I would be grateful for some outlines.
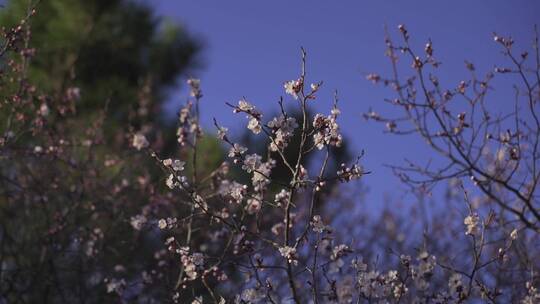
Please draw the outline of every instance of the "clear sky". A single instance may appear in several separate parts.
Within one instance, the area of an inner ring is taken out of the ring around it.
[[[394,97],[390,90],[374,86],[364,78],[370,72],[385,73],[389,68],[389,63],[384,54],[384,25],[388,26],[393,36],[398,39],[397,24],[406,24],[414,42],[422,47],[428,38],[432,39],[436,57],[444,63],[439,72],[453,86],[467,75],[463,62],[467,60],[472,61],[483,74],[494,67],[495,63],[504,62],[498,45],[493,42],[492,32],[512,36],[517,42],[518,47],[529,47],[532,43],[534,23],[540,23],[540,1],[528,0],[472,0],[386,1],[380,0],[358,1],[288,1],[278,0],[266,1],[244,0],[215,1],[203,0],[184,1],[176,0],[154,0],[149,2],[160,15],[167,16],[184,25],[197,37],[204,41],[206,47],[202,55],[205,66],[196,77],[201,79],[204,92],[203,125],[210,127],[213,116],[233,132],[246,124],[242,117],[235,117],[224,102],[237,102],[243,95],[263,111],[276,110],[278,97],[284,94],[282,82],[298,77],[300,62],[299,50],[302,45],[308,51],[308,81],[324,80],[324,86],[315,107],[326,113],[330,110],[332,91],[338,89],[342,114],[341,127],[356,150],[366,149],[363,165],[374,173],[364,180],[371,189],[370,199],[379,200],[385,192],[394,191],[400,184],[383,163],[399,164],[405,157],[426,160],[430,155],[422,142],[414,139],[382,134],[382,126],[363,120],[360,115],[372,107],[380,112],[393,113],[381,100],[386,97]],[[492,94],[492,103],[496,106],[507,102],[505,94]],[[185,92],[175,92],[171,97],[177,104],[184,100]]]

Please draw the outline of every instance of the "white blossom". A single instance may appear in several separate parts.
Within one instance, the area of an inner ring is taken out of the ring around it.
[[[243,99],[238,102],[238,108],[242,111],[246,112],[250,112],[255,110],[255,107],[246,100],[244,99]]]
[[[221,195],[229,198],[229,203],[234,203],[232,202],[239,204],[241,203],[247,191],[247,186],[241,184],[234,181],[232,182],[228,180],[223,180],[220,185],[218,191]]]
[[[200,88],[200,79],[197,79],[191,78],[187,80],[187,83],[190,87],[190,95],[193,97],[198,98],[202,97],[202,92]]]
[[[517,229],[513,229],[511,233],[510,232],[510,237],[512,240],[516,240],[518,236],[518,231]]]
[[[280,254],[290,263],[295,265],[299,262],[296,259],[296,249],[292,247],[288,246],[283,246],[285,247],[280,247],[279,250]]]
[[[253,117],[249,120],[247,128],[253,132],[254,134],[258,134],[261,132],[262,128],[262,127],[258,118]]]
[[[132,227],[136,230],[141,230],[144,225],[146,224],[147,220],[147,219],[144,215],[140,214],[132,217],[131,218],[130,223]]]
[[[328,230],[328,227],[325,225],[324,224],[320,215],[314,215],[312,220],[311,223],[313,231],[317,233],[322,233],[327,230]]]
[[[288,202],[289,198],[289,191],[288,191],[284,189],[280,189],[282,190],[276,194],[275,197],[274,201],[277,205],[278,206],[286,206]]]
[[[251,198],[247,200],[247,203],[246,208],[249,214],[254,214],[258,212],[261,208],[262,204],[260,199],[255,197],[256,198]]]
[[[540,302],[540,293],[537,287],[534,286],[532,282],[528,281],[530,282],[526,282],[527,295],[522,299],[521,303],[524,304],[536,304]]]
[[[140,150],[149,146],[149,143],[146,138],[142,133],[136,133],[133,137],[132,146],[138,150]]]
[[[228,156],[232,158],[241,156],[242,155],[248,150],[247,148],[240,145],[236,143],[235,142],[229,151]]]
[[[240,297],[241,300],[248,303],[256,303],[263,299],[265,296],[264,292],[262,292],[254,288],[248,288],[250,289],[245,289],[242,293]]]
[[[339,110],[336,108],[334,108],[329,116],[325,117],[324,115],[320,114],[316,114],[313,122],[313,126],[316,131],[313,137],[314,143],[319,150],[323,149],[325,145],[340,147],[342,143],[342,136],[340,133],[339,125],[337,123],[337,115],[339,114]]]
[[[450,276],[448,284],[449,290],[449,294],[454,298],[459,299],[463,296],[465,292],[464,288],[465,288],[462,281],[462,275],[458,273],[455,273]]]
[[[109,280],[107,279],[105,280],[106,284],[106,288],[108,293],[110,293],[114,292],[121,295],[126,285],[126,281],[123,279],[117,280],[119,279],[114,278]]]
[[[256,154],[252,154],[246,156],[243,162],[242,169],[250,173],[255,170],[259,168],[261,164],[261,156],[260,156]]]
[[[290,139],[294,135],[294,131],[298,126],[296,119],[292,117],[286,117],[283,115],[278,116],[271,121],[266,125],[273,130],[272,131],[275,135],[269,149],[276,151],[279,149],[284,149],[287,145]]]
[[[465,234],[468,235],[477,235],[479,231],[479,227],[480,219],[477,213],[471,213],[471,214],[466,217],[465,216],[464,223],[466,226],[466,230]]]
[[[226,137],[228,130],[228,128],[223,127],[219,127],[218,131],[217,132],[218,138],[222,140],[224,140]]]
[[[296,99],[298,98],[298,94],[301,90],[302,88],[302,84],[303,84],[301,79],[297,79],[299,80],[291,80],[284,83],[284,86],[286,93],[292,96]]]
[[[174,160],[172,164],[172,169],[175,171],[182,171],[184,170],[185,162],[178,160]]]

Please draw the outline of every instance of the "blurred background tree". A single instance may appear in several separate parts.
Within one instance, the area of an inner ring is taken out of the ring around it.
[[[77,104],[77,110],[85,116],[91,116],[105,107],[105,103],[109,100],[108,113],[113,119],[109,123],[123,124],[127,123],[129,110],[140,110],[139,113],[146,114],[151,121],[159,122],[161,106],[166,99],[166,90],[177,84],[178,75],[185,75],[198,65],[197,55],[201,47],[201,43],[187,33],[185,29],[170,22],[165,22],[153,15],[150,8],[138,2],[118,0],[94,0],[88,1],[66,0],[39,1],[37,14],[31,19],[32,29],[30,47],[36,49],[36,53],[29,68],[29,81],[46,93],[63,94],[70,88],[80,88],[80,99]],[[28,1],[9,1],[0,12],[0,24],[5,27],[9,27],[17,23],[28,12],[29,5]],[[143,87],[151,90],[152,94],[147,94],[150,109],[138,109]],[[66,96],[54,96],[61,99]]]

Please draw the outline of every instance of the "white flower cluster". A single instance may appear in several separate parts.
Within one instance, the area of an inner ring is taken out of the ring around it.
[[[202,97],[202,92],[200,86],[200,79],[197,79],[191,78],[186,81],[187,83],[190,87],[190,96],[191,96],[198,99]]]
[[[370,271],[360,271],[358,274],[358,284],[360,293],[366,298],[373,299],[382,299],[392,297],[397,299],[403,296],[408,290],[406,286],[399,280],[397,271],[392,270],[385,274],[382,274],[378,271],[372,270]]]
[[[250,130],[255,134],[259,134],[262,130],[261,120],[263,115],[251,104],[247,100],[243,99],[238,102],[238,106],[234,107],[233,113],[239,113],[241,112],[246,113],[249,120],[247,127]]]
[[[168,188],[173,189],[181,187],[181,186],[185,188],[186,187],[188,186],[187,178],[184,176],[180,176],[178,177],[171,173],[168,177],[166,181],[166,184]]]
[[[465,216],[464,223],[466,226],[466,230],[465,234],[468,235],[476,236],[479,232],[479,228],[480,220],[479,215],[476,213],[471,213],[471,214],[466,217]]]
[[[241,304],[246,303],[259,303],[264,297],[265,299],[265,294],[263,290],[261,289],[249,288],[242,291],[241,295],[239,295],[236,299],[235,303]]]
[[[158,222],[158,226],[161,230],[170,229],[176,228],[178,223],[177,219],[169,217],[169,218],[164,219],[160,219]]]
[[[228,138],[227,137],[228,128],[222,127],[218,127],[217,135],[220,140],[224,140]]]
[[[189,247],[181,247],[178,251],[182,257],[180,259],[184,268],[184,271],[187,277],[187,279],[191,281],[197,279],[204,264],[204,255],[201,253],[195,253],[189,254]]]
[[[228,155],[230,158],[234,158],[234,163],[238,163],[240,160],[242,156],[248,149],[236,143],[234,143],[232,147],[230,149]]]
[[[190,101],[180,110],[179,117],[179,124],[176,135],[177,135],[177,139],[178,143],[182,146],[186,146],[189,142],[189,140],[192,135],[197,137],[202,135],[202,130],[200,127],[197,117],[192,115],[192,109],[193,105]]]
[[[276,194],[274,200],[274,201],[278,207],[286,206],[288,204],[289,198],[289,191],[288,191],[285,189],[281,189],[281,191]]]
[[[343,244],[333,247],[330,256],[331,263],[329,263],[329,273],[337,273],[342,270],[342,268],[345,264],[344,260],[342,258],[352,252],[348,246],[344,244]]]
[[[313,121],[313,126],[316,132],[313,136],[314,143],[319,150],[323,149],[325,145],[340,147],[342,143],[342,136],[340,133],[339,125],[337,123],[337,117],[341,112],[336,108],[332,108],[331,115],[325,116],[321,114],[316,114]]]
[[[137,133],[133,136],[132,145],[132,146],[138,150],[140,150],[149,146],[149,143],[143,133]]]
[[[147,217],[141,214],[131,217],[130,222],[131,226],[136,230],[141,230],[148,220]]]
[[[304,166],[300,165],[300,169],[298,174],[296,187],[306,187],[309,180],[309,175],[307,170]]]
[[[252,180],[252,184],[256,192],[262,192],[265,188],[270,182],[269,178],[271,173],[272,168],[275,166],[275,161],[271,159],[266,162],[262,163],[257,167],[253,173]]]
[[[185,166],[185,162],[178,160],[167,159],[163,160],[163,165],[167,167],[169,167],[174,171],[183,171]]]
[[[85,253],[88,257],[92,257],[96,255],[99,251],[96,247],[97,242],[102,239],[104,238],[104,234],[102,230],[99,228],[94,228],[92,232],[89,237],[88,241],[86,243]]]
[[[260,194],[256,194],[256,195],[252,197],[247,200],[246,210],[247,210],[249,214],[254,214],[258,212],[261,209],[262,205],[262,197]]]
[[[262,157],[257,154],[251,154],[246,156],[244,160],[242,165],[242,169],[249,173],[250,173],[258,169],[261,165],[261,163]]]
[[[524,304],[531,304],[540,303],[540,292],[537,287],[534,286],[532,282],[528,282],[526,283],[527,295],[522,299],[521,303]]]
[[[314,215],[312,219],[311,224],[313,231],[317,233],[322,233],[326,231],[330,231],[330,227],[329,227],[324,224],[322,219],[320,215]]]
[[[301,91],[303,86],[303,81],[301,78],[297,80],[291,80],[284,83],[284,86],[286,93],[292,96],[296,99],[298,99],[298,95]]]
[[[235,159],[235,163],[242,162],[242,169],[249,173],[253,173],[252,178],[252,184],[256,192],[260,192],[265,189],[266,185],[270,183],[269,177],[272,169],[275,165],[275,160],[270,159],[266,162],[262,162],[262,157],[257,154],[252,154],[245,156],[244,160]],[[231,149],[235,149],[230,151],[229,155],[241,155],[242,151],[236,151],[236,145]]]
[[[458,273],[455,273],[450,276],[448,283],[449,291],[450,296],[454,299],[459,299],[457,300],[464,298],[466,294],[466,290],[462,280],[462,275]]]
[[[332,252],[330,258],[332,260],[336,260],[346,255],[351,252],[352,252],[348,245],[343,244],[339,244],[341,245],[335,246],[332,250]]]
[[[270,150],[273,151],[283,150],[287,146],[290,139],[294,134],[294,130],[298,127],[296,120],[292,117],[285,117],[283,114],[278,117],[274,117],[272,121],[268,122],[267,126],[271,129],[273,134],[275,135],[270,145]]]
[[[114,279],[105,279],[104,281],[106,284],[106,288],[108,293],[112,293],[112,292],[116,293],[120,296],[122,294],[124,290],[126,285],[126,281],[123,279],[117,280],[119,279],[112,278]]]
[[[427,251],[423,251],[417,256],[418,265],[411,268],[411,272],[417,289],[421,290],[425,290],[429,287],[430,283],[430,279],[431,279],[434,273],[434,269],[436,264],[436,256],[430,255]]]
[[[290,263],[294,265],[297,265],[298,261],[297,260],[296,253],[296,249],[293,247],[287,246],[283,246],[285,247],[280,247],[279,250],[280,254]]]
[[[239,183],[235,181],[222,180],[220,185],[218,191],[220,195],[227,198],[229,203],[233,203],[240,204],[244,198],[244,197],[247,192],[247,186]]]
[[[342,162],[340,170],[337,171],[337,176],[338,176],[340,180],[347,182],[351,181],[351,180],[360,178],[364,173],[362,166],[357,164],[353,164],[350,168],[348,167],[343,163]]]

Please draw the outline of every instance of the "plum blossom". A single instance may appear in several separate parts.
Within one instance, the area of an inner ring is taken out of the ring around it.
[[[301,91],[303,83],[302,79],[297,79],[299,80],[291,80],[284,83],[284,86],[286,93],[292,96],[296,99],[298,99],[298,94]]]
[[[429,281],[433,274],[436,263],[436,257],[430,254],[426,251],[422,251],[417,258],[418,262],[419,262],[417,266],[412,268],[412,276],[417,288],[421,290],[426,290],[429,286]]]
[[[522,299],[521,303],[524,304],[532,304],[539,303],[540,301],[540,292],[537,287],[535,287],[533,283],[529,281],[530,282],[526,282],[527,295]]]
[[[252,185],[254,186],[255,190],[256,191],[260,191],[264,189],[264,187],[270,183],[269,177],[271,173],[272,168],[276,165],[274,160],[270,160],[268,161],[260,164],[253,173],[252,180]]]
[[[248,149],[236,143],[235,142],[229,151],[228,156],[232,158],[239,157],[245,153]]]
[[[510,236],[511,240],[516,240],[518,236],[518,231],[517,229],[513,229],[511,233],[510,232]]]
[[[244,99],[243,99],[238,102],[238,109],[244,112],[250,113],[249,112],[255,111],[255,107],[246,100]]]
[[[300,168],[297,179],[298,181],[297,187],[303,187],[307,186],[307,182],[309,181],[309,175],[307,170],[304,166],[300,165]]]
[[[186,275],[188,280],[195,280],[200,276],[203,264],[204,264],[204,255],[201,253],[195,253],[189,254],[189,248],[180,248],[179,250],[181,257],[180,259],[184,268],[184,271]]]
[[[234,181],[224,180],[223,180],[218,190],[219,193],[223,196],[228,198],[229,199],[229,203],[235,203],[239,204],[243,201],[244,196],[247,192],[247,186]]]
[[[337,175],[338,176],[340,180],[348,182],[349,181],[360,178],[364,173],[362,166],[357,164],[353,164],[353,166],[349,168],[343,163],[342,162],[340,170],[338,170]]]
[[[241,294],[239,303],[256,303],[263,299],[265,297],[265,293],[260,290],[253,288],[248,288],[250,289],[245,289]]]
[[[280,247],[279,250],[280,254],[290,263],[296,265],[298,262],[296,258],[296,249],[293,247],[287,246],[283,246],[285,247]]]
[[[465,216],[464,223],[466,226],[466,230],[465,234],[468,235],[477,235],[479,231],[479,227],[480,219],[477,213],[471,213],[471,214],[466,217]]]
[[[262,127],[260,122],[258,118],[253,117],[249,120],[247,128],[253,132],[254,134],[258,134],[262,131]]]
[[[272,129],[272,133],[276,135],[270,145],[270,149],[273,151],[277,151],[279,149],[284,149],[287,145],[290,139],[294,135],[294,131],[298,126],[298,125],[294,117],[286,117],[283,115],[275,118],[272,121],[268,122],[267,126]]]
[[[281,191],[276,194],[275,197],[274,201],[278,207],[285,206],[286,206],[289,199],[289,192],[286,190],[285,189],[281,189]]]
[[[166,159],[164,160],[163,161],[163,165],[164,165],[171,168],[172,170],[177,171],[182,171],[184,170],[185,162],[178,160]]]
[[[321,114],[316,114],[313,121],[313,126],[315,130],[315,134],[313,136],[313,140],[315,145],[319,150],[323,149],[325,145],[340,147],[342,143],[342,136],[340,133],[340,129],[337,123],[337,116],[339,115],[339,111],[336,107],[332,111],[331,115],[325,116]]]
[[[132,146],[138,150],[140,150],[149,146],[149,143],[143,133],[137,133],[133,136],[132,145]]]
[[[450,277],[448,282],[449,292],[452,297],[458,299],[462,298],[465,294],[465,287],[462,280],[462,275],[458,273],[453,273]]]
[[[116,293],[120,295],[123,291],[124,290],[126,285],[126,281],[123,279],[117,280],[119,279],[114,278],[112,279],[105,279],[106,287],[108,293]]]
[[[318,233],[322,233],[329,230],[329,227],[324,224],[320,215],[314,215],[312,220],[311,223],[312,228],[314,232]]]
[[[164,219],[163,218],[158,221],[158,226],[161,230],[168,229],[172,229],[176,227],[178,222],[176,218],[169,218],[171,217]]]
[[[262,204],[261,199],[258,197],[252,197],[254,198],[249,198],[247,201],[246,210],[247,210],[249,214],[254,214],[260,211]]]
[[[249,120],[247,127],[250,130],[255,134],[259,134],[262,130],[261,120],[263,115],[251,104],[247,100],[243,99],[238,102],[238,106],[235,106],[233,112],[236,113],[242,112],[246,113]]]
[[[145,215],[140,214],[132,217],[131,218],[130,223],[132,227],[136,230],[141,230],[148,220]]]
[[[219,139],[224,140],[226,138],[228,130],[228,128],[223,127],[219,127],[217,133]]]
[[[246,156],[243,162],[242,169],[250,173],[258,169],[261,165],[261,156],[260,156],[256,154],[252,154]]]
[[[200,79],[197,79],[191,78],[186,81],[187,83],[190,87],[190,95],[193,97],[197,98],[201,98],[202,96],[202,92],[200,86]]]

